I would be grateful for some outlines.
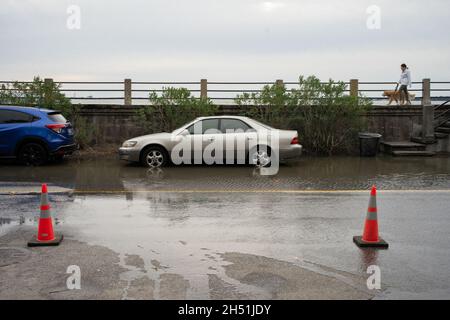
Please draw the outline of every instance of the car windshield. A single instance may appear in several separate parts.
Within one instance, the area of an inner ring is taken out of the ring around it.
[[[183,128],[187,128],[188,127],[196,121],[198,119],[196,119],[192,121],[172,131],[172,133],[173,133],[177,132]]]

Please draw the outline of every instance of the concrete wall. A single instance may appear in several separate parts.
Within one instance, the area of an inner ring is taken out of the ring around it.
[[[98,144],[120,144],[125,140],[135,136],[151,132],[151,128],[143,128],[139,126],[134,118],[136,110],[142,106],[95,105],[83,105],[80,111],[80,116],[86,119],[87,123],[95,130]],[[422,118],[422,106],[405,106],[401,107],[393,106],[375,106],[371,111],[367,113],[368,123],[368,131],[381,133],[385,141],[390,141],[409,140],[411,136],[420,134]],[[224,114],[237,115],[243,111],[236,106],[227,106],[219,106],[219,114]]]
[[[134,106],[106,105],[83,105],[79,111],[79,115],[86,120],[88,127],[95,131],[96,141],[93,141],[94,144],[119,144],[129,138],[142,134],[146,131],[145,128],[141,128],[136,124],[136,120],[134,119],[136,111],[139,107]]]
[[[382,134],[385,141],[409,141],[412,136],[420,136],[422,124],[422,106],[397,106],[393,107],[389,106],[376,106],[367,114],[368,126],[368,130]]]
[[[431,144],[427,144],[426,150],[429,151],[435,152],[441,154],[449,155],[450,153],[450,136],[445,137],[447,138],[437,139],[436,138],[436,143]]]

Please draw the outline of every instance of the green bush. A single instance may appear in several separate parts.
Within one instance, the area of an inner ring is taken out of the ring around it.
[[[217,112],[217,108],[210,99],[204,98],[199,99],[194,97],[188,89],[184,88],[177,88],[170,87],[163,88],[163,92],[159,95],[155,92],[150,93],[149,98],[151,105],[141,108],[137,110],[137,119],[140,124],[146,128],[153,128],[153,132],[170,132],[197,117],[213,115]]]
[[[246,115],[276,127],[282,127],[285,123],[286,119],[292,114],[293,107],[292,103],[293,103],[292,95],[287,91],[285,86],[275,85],[271,86],[267,85],[262,88],[261,92],[248,94],[249,93],[243,93],[242,95],[238,95],[234,102],[247,110]]]
[[[75,115],[73,122],[76,143],[78,143],[81,149],[86,149],[96,144],[97,143],[98,133],[95,127],[90,125],[86,119],[82,117]]]
[[[299,79],[298,88],[288,91],[285,86],[278,85],[266,86],[259,93],[245,94],[239,95],[235,100],[238,105],[247,107],[246,115],[281,129],[296,129],[299,133],[299,137],[307,152],[320,155],[331,155],[339,153],[349,153],[354,147],[358,131],[365,127],[365,118],[362,116],[372,104],[366,97],[353,97],[346,94],[346,85],[342,82],[336,82],[330,79],[327,83],[321,83],[319,79],[313,76],[304,79],[302,75]]]
[[[60,85],[53,82],[46,82],[38,76],[29,83],[23,83],[17,82],[7,85],[3,84],[0,91],[0,104],[28,106],[44,108],[61,111],[64,116],[72,123],[75,129],[75,140],[79,143],[82,148],[85,147],[94,139],[93,132],[85,120],[78,116],[78,112],[79,106],[71,104],[70,99],[65,96],[60,90]]]
[[[12,105],[33,106],[38,106],[38,107],[61,111],[67,119],[72,119],[75,113],[75,109],[72,105],[69,98],[66,97],[60,90],[60,85],[53,82],[46,82],[38,76],[36,76],[31,83],[23,83],[17,82],[7,85],[3,84],[0,91],[0,103]]]

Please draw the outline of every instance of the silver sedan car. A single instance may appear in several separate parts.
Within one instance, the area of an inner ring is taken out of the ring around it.
[[[169,133],[164,132],[137,137],[125,141],[119,150],[120,159],[132,162],[138,162],[147,167],[161,167],[170,163],[177,164],[225,164],[251,164],[261,167],[269,166],[275,159],[280,162],[298,158],[302,152],[302,147],[299,143],[298,134],[296,130],[278,130],[247,117],[239,116],[211,116],[197,118],[191,122]]]

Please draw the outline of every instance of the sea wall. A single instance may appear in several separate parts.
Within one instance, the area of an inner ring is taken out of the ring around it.
[[[136,110],[145,106],[102,105],[101,105],[83,105],[80,109],[79,114],[86,122],[89,128],[95,131],[95,144],[119,144],[129,138],[149,132],[152,132],[151,128],[142,128],[136,119]],[[418,135],[421,129],[422,119],[422,106],[374,106],[371,110],[364,115],[367,119],[367,131],[381,133],[385,141],[394,141],[409,140],[412,135]],[[244,113],[242,107],[231,105],[223,105],[219,107],[218,114],[223,115],[227,114],[232,115],[238,115]]]

